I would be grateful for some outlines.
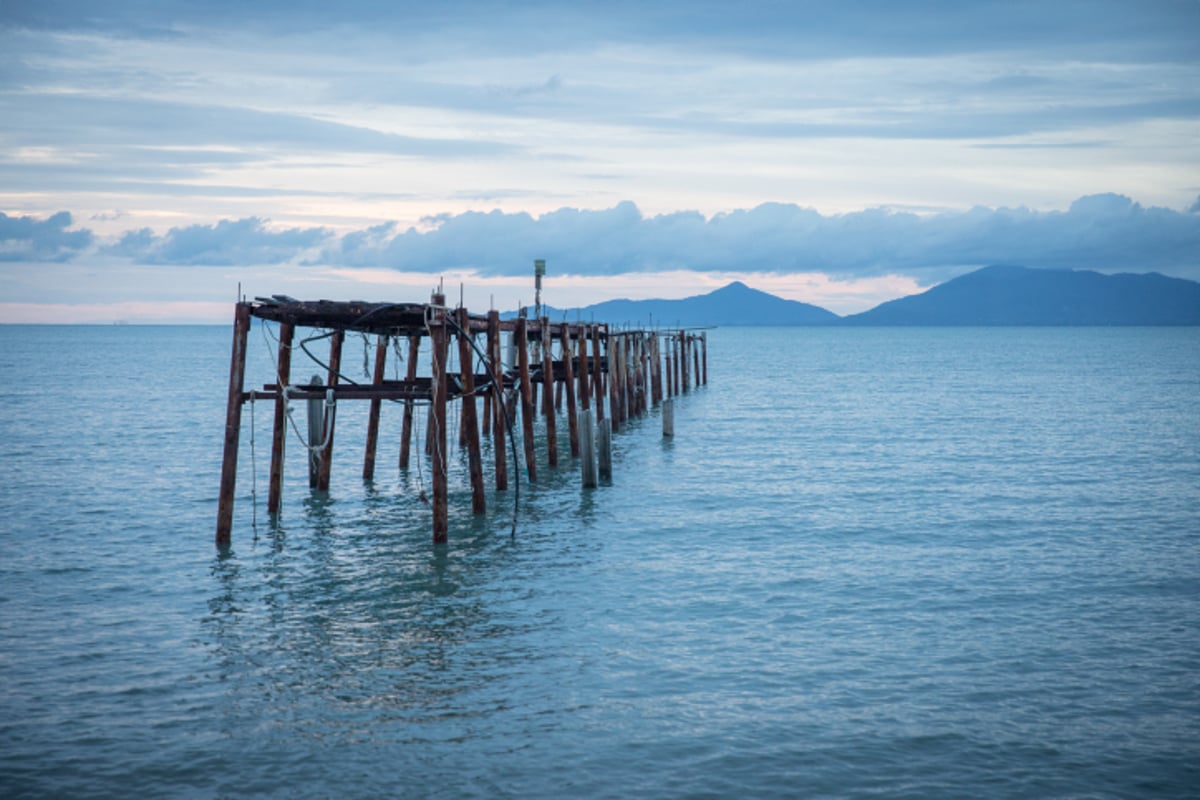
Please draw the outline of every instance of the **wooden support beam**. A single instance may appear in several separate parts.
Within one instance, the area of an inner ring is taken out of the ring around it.
[[[375,465],[380,413],[382,402],[382,398],[372,398],[370,401],[363,470],[363,480],[368,481],[373,480]],[[382,386],[385,375],[388,343],[388,336],[377,336],[373,381],[372,385],[378,387]]]
[[[581,480],[583,488],[594,488],[598,487],[597,465],[595,446],[594,422],[590,411],[585,410],[580,417],[580,431],[581,447],[580,451],[581,467]]]
[[[507,412],[503,398],[503,381],[504,367],[501,352],[499,313],[495,309],[488,313],[487,324],[487,333],[489,364],[493,382],[490,394],[493,398],[492,409],[494,417],[492,426],[495,488],[502,491],[507,489],[507,471],[506,434],[508,430]]]
[[[534,408],[530,376],[526,321],[523,317],[518,319],[514,333],[517,352],[521,405],[523,440],[527,474],[529,482],[536,482],[536,463],[534,443]]]
[[[588,330],[584,325],[576,328],[577,336],[577,352],[579,363],[578,386],[578,396],[581,409],[586,412],[590,410],[589,373],[588,346]]]
[[[470,480],[472,489],[472,508],[474,514],[482,514],[486,512],[486,501],[480,445],[479,427],[476,412],[475,392],[476,388],[472,352],[469,314],[465,308],[459,308],[458,313],[459,329],[457,335],[459,356],[462,378],[462,429],[465,435],[465,443],[468,451]]]
[[[414,400],[405,400],[404,405],[401,440],[398,465],[401,470],[405,470],[409,468],[413,420]],[[415,381],[417,371],[421,337],[417,335],[409,336],[409,345],[406,372],[406,381]]]
[[[281,390],[275,400],[268,501],[268,513],[274,515],[279,513],[281,504],[283,472],[284,468],[288,399]],[[280,386],[287,386],[290,382],[290,374],[292,347],[294,336],[294,325],[285,322],[279,325],[279,340],[277,356],[277,380]]]
[[[593,391],[595,402],[596,418],[598,422],[605,418],[604,403],[603,366],[602,362],[599,325],[592,325],[593,362]]]
[[[250,304],[242,302],[236,304],[233,334],[221,479],[218,503],[218,514],[215,539],[217,547],[229,547],[231,536],[240,432],[240,425],[248,332],[250,325]]]
[[[447,381],[446,377],[448,342],[444,304],[444,295],[434,293],[431,304],[437,307],[431,310],[430,336],[432,356],[433,398],[430,415],[432,421],[431,476],[433,500],[432,505],[433,517],[432,524],[434,544],[445,543],[448,539],[448,473],[446,413],[447,409]]]
[[[607,341],[607,363],[608,367],[607,376],[610,413],[608,419],[610,420],[612,433],[619,432],[622,419],[622,404],[620,398],[621,376],[621,345],[622,337],[615,335],[610,331]]]
[[[569,431],[569,445],[572,458],[579,457],[579,440],[573,357],[571,350],[570,330],[568,325],[564,324],[560,330],[560,343],[563,355],[564,375],[561,385],[566,396],[567,412]]]
[[[698,344],[701,338],[697,335],[693,334],[690,338],[691,342],[690,345],[693,353],[694,373],[695,384],[698,388],[702,384],[701,371],[700,350]]]
[[[308,436],[307,459],[310,489],[314,489],[318,486],[321,458],[318,448],[324,440],[325,428],[325,404],[326,392],[319,375],[312,375],[309,384],[309,396],[307,400],[307,426]]]
[[[556,412],[554,394],[555,376],[549,320],[544,317],[541,324],[542,332],[541,344],[542,356],[543,398],[543,412],[545,416],[547,452],[548,454],[548,465],[553,468],[558,467],[558,453],[556,423]]]
[[[689,367],[688,362],[689,358],[688,349],[688,344],[689,340],[685,331],[681,330],[679,334],[680,359],[681,373],[681,388],[683,393],[689,392]]]
[[[325,446],[321,456],[317,487],[317,491],[327,492],[330,484],[336,415],[336,404],[334,407],[326,410],[325,419],[326,428],[324,435]],[[336,330],[331,338],[330,353],[326,386],[331,387],[338,385],[342,350],[345,334],[345,330]]]
[[[708,384],[707,375],[707,333],[705,332],[700,333],[701,339],[702,361],[702,380],[704,385]]]

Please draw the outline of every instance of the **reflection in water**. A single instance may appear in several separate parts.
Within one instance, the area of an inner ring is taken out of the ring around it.
[[[492,580],[504,580],[512,543],[492,531],[495,523],[467,518],[450,546],[431,546],[425,524],[428,515],[410,498],[393,498],[377,492],[360,501],[339,503],[321,494],[303,500],[303,533],[287,538],[284,524],[273,525],[268,546],[243,555],[227,554],[214,561],[213,572],[219,590],[209,602],[212,643],[231,714],[252,717],[255,725],[332,733],[328,726],[344,722],[347,735],[366,721],[355,713],[370,710],[371,720],[422,721],[468,712],[459,695],[484,691],[489,683],[505,678],[502,641],[514,631],[489,612],[483,600]]]

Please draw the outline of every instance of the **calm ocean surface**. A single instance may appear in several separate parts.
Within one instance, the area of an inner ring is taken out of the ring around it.
[[[428,509],[416,498],[429,468],[396,469],[400,408],[386,406],[377,481],[360,480],[365,403],[342,404],[329,497],[310,496],[301,449],[290,436],[284,505],[277,527],[265,513],[271,405],[245,410],[232,552],[220,558],[213,543],[230,344],[227,327],[0,327],[0,797],[213,797],[1197,797],[1200,793],[1200,329],[720,329],[709,332],[710,383],[677,402],[675,439],[663,441],[657,411],[615,436],[614,486],[583,492],[567,452],[557,473],[540,464],[538,485],[522,487],[516,540],[509,537],[513,492],[489,494],[489,516],[474,520],[458,451],[449,547],[431,546]],[[251,333],[247,388],[272,380],[271,348],[257,329]],[[348,338],[343,371],[361,378],[363,341]]]

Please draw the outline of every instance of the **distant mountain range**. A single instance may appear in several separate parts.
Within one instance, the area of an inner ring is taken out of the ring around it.
[[[736,281],[707,294],[676,300],[613,300],[577,309],[543,308],[551,319],[592,319],[618,323],[687,327],[720,326],[1156,326],[1200,325],[1200,283],[1154,273],[1106,275],[1091,271],[1052,270],[1000,265],[986,267],[934,287],[923,293],[889,301],[865,312],[841,317],[819,306],[783,299]]]

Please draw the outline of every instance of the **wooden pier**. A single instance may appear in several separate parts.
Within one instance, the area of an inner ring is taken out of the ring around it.
[[[433,542],[448,541],[447,419],[452,402],[460,403],[460,443],[468,452],[473,513],[485,513],[487,496],[481,437],[492,436],[492,482],[499,492],[509,486],[508,451],[516,453],[517,405],[526,480],[537,481],[534,427],[543,427],[549,468],[559,468],[558,416],[565,414],[571,459],[578,462],[585,488],[611,477],[611,453],[605,443],[631,418],[707,382],[707,335],[697,330],[620,330],[605,323],[553,322],[547,318],[502,320],[497,310],[475,316],[463,308],[448,308],[442,294],[434,293],[430,303],[382,303],[297,300],[281,295],[236,303],[216,536],[218,548],[230,545],[243,404],[254,400],[275,403],[267,507],[272,516],[280,512],[289,400],[309,401],[310,488],[321,493],[329,490],[337,404],[362,399],[370,402],[362,476],[367,481],[374,476],[380,416],[385,400],[404,406],[398,465],[405,469],[410,459],[414,404],[429,404],[426,450],[430,457]],[[252,318],[279,324],[275,382],[247,392],[244,385],[248,336]],[[329,339],[325,382],[292,383],[293,344],[301,327],[325,331],[306,340]],[[372,382],[364,384],[347,379],[339,367],[347,331],[377,337]],[[408,347],[405,378],[385,378],[388,348]],[[664,414],[664,436],[674,435],[673,407]],[[458,369],[450,369],[450,340],[456,343]],[[431,374],[418,375],[424,346]],[[508,334],[510,358],[506,365],[502,337]],[[519,465],[514,463],[514,478],[520,481]]]

